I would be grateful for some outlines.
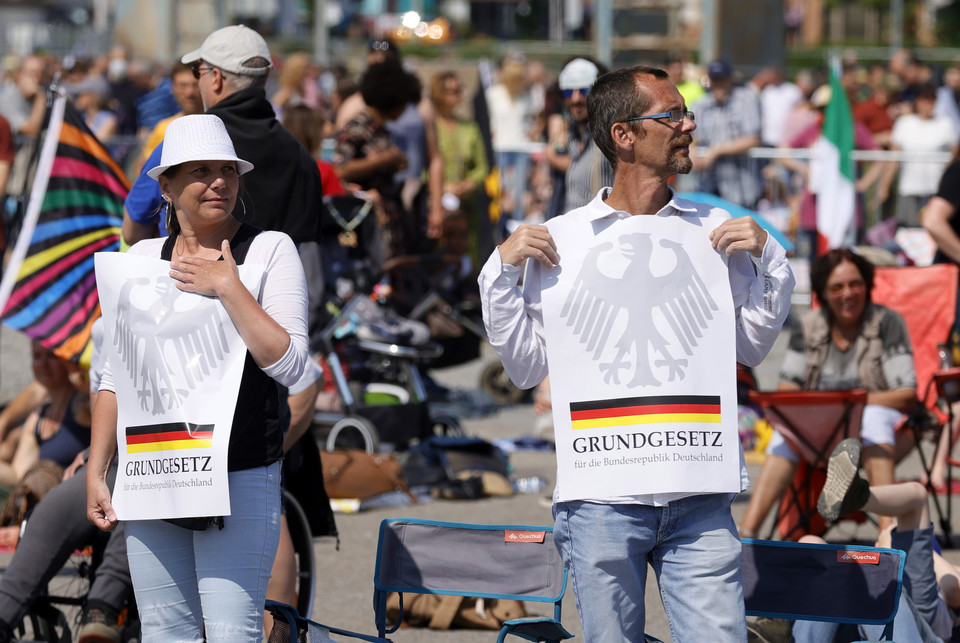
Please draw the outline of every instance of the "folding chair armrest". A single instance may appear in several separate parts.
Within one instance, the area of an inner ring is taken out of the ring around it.
[[[543,616],[541,617],[529,617],[506,620],[503,624],[498,639],[498,643],[503,643],[508,634],[533,642],[546,641],[553,643],[571,638],[575,635],[568,632],[559,621],[551,617]]]
[[[320,628],[336,635],[367,641],[371,643],[391,643],[388,639],[377,636],[359,633],[319,623],[301,616],[294,606],[270,600],[266,600],[265,608],[273,614],[276,622],[285,622],[291,631],[290,643],[295,643],[300,639],[299,635],[302,629],[306,629],[309,639],[313,640],[309,632],[311,627]],[[272,633],[269,640],[274,641]]]
[[[393,643],[388,639],[377,636],[358,633],[326,625],[321,625],[331,633],[340,636],[344,636],[374,643]]]

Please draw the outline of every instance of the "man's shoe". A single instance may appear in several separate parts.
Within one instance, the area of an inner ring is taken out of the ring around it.
[[[826,481],[817,506],[818,512],[828,521],[833,522],[862,508],[869,499],[869,483],[858,475],[862,447],[858,439],[849,438],[840,442],[831,454],[828,464]]]
[[[103,610],[96,608],[90,608],[84,612],[77,638],[78,643],[121,643],[121,628],[116,618],[109,617]]]

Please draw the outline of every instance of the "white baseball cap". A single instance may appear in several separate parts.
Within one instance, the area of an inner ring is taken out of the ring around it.
[[[267,74],[272,67],[270,52],[266,42],[259,33],[243,25],[235,25],[222,28],[210,34],[199,48],[182,56],[181,62],[188,65],[201,60],[227,72],[239,75],[260,76]],[[265,67],[249,67],[245,64],[250,60],[257,57],[265,59],[269,64]]]
[[[164,135],[160,164],[148,171],[147,175],[155,180],[169,168],[190,161],[233,161],[237,163],[238,173],[242,175],[254,168],[253,164],[237,157],[232,141],[221,119],[211,113],[180,116],[169,124]]]
[[[572,60],[563,67],[558,77],[558,82],[560,90],[573,90],[587,88],[591,87],[596,80],[599,74],[599,69],[595,64],[582,58],[577,58]]]

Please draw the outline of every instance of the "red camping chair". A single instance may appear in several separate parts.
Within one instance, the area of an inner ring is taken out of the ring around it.
[[[814,391],[750,392],[750,399],[762,408],[767,419],[801,458],[800,466],[780,501],[774,529],[786,540],[795,540],[808,533],[823,534],[827,526],[816,510],[817,500],[825,479],[824,471],[830,454],[839,442],[849,437],[858,438],[867,394],[865,388],[846,391]]]
[[[945,385],[960,378],[960,368],[943,373],[937,346],[947,342],[955,322],[959,268],[952,264],[938,264],[924,267],[880,267],[876,268],[872,300],[899,312],[905,320],[912,345],[917,382],[917,396],[941,430],[951,431],[952,415],[943,390]],[[941,497],[931,488],[936,513],[945,539],[949,541],[951,530],[951,515],[952,475],[948,466],[945,498]],[[920,447],[923,425],[917,421],[909,421],[900,429],[912,431],[921,465],[929,480],[934,456],[927,457]]]

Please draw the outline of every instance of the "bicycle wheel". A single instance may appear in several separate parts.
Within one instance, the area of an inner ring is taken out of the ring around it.
[[[315,562],[313,546],[313,540],[308,520],[304,511],[292,494],[285,490],[284,495],[287,520],[297,564],[296,608],[300,615],[306,618],[310,617],[315,596],[314,575]]]
[[[19,638],[52,643],[72,643],[73,634],[79,627],[82,611],[92,580],[93,570],[98,563],[92,546],[82,550],[77,550],[69,557],[64,566],[49,582],[46,589],[33,603],[19,626]]]

